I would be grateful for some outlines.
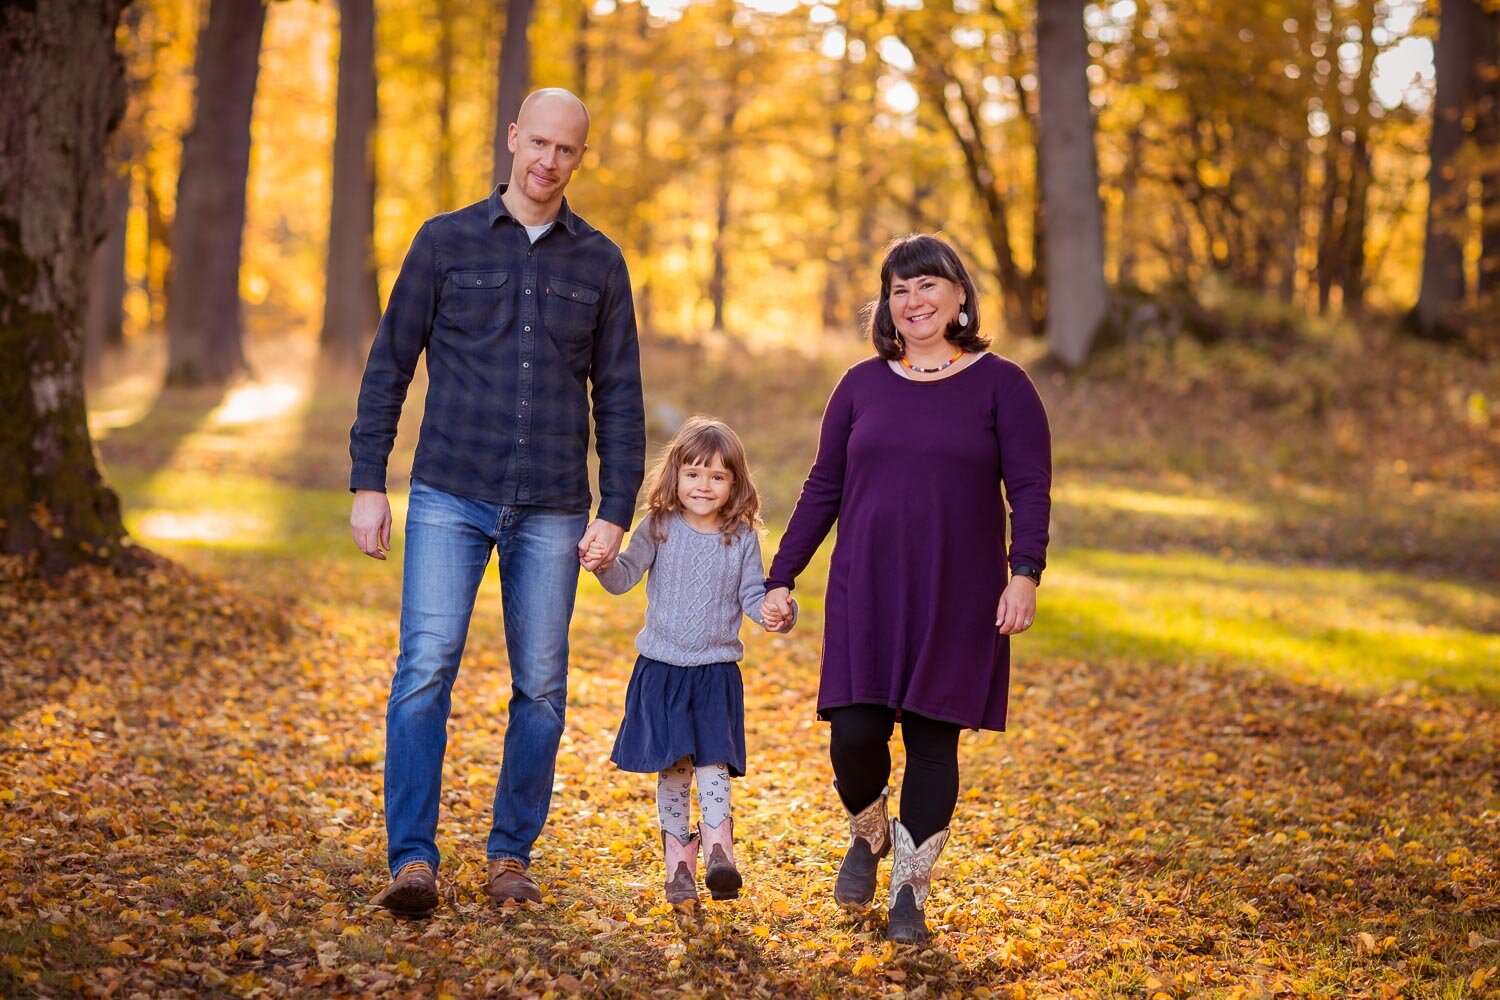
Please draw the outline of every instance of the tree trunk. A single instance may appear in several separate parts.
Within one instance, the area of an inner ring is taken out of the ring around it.
[[[1420,293],[1414,314],[1415,330],[1422,337],[1443,340],[1456,339],[1461,333],[1449,314],[1462,303],[1465,292],[1462,241],[1466,212],[1463,188],[1454,184],[1454,157],[1464,140],[1463,116],[1471,73],[1471,48],[1480,17],[1474,0],[1444,0],[1435,50],[1436,92],[1430,147],[1429,198]]]
[[[266,11],[265,0],[212,0],[208,22],[198,41],[196,60],[197,91],[194,125],[184,140],[174,223],[172,274],[168,282],[167,323],[169,350],[167,384],[176,386],[223,385],[246,371],[239,281],[251,139],[250,125]]]
[[[1136,288],[1140,246],[1146,241],[1139,231],[1143,228],[1144,213],[1138,210],[1136,205],[1140,179],[1147,168],[1145,160],[1146,143],[1143,134],[1144,120],[1137,120],[1128,132],[1126,161],[1119,182],[1121,195],[1115,285],[1121,289]],[[1131,57],[1128,65],[1133,68],[1129,78],[1121,82],[1133,88],[1142,86],[1143,71],[1139,69],[1144,54],[1150,51],[1151,41],[1146,38],[1144,26],[1147,20],[1145,12],[1137,10],[1133,19],[1130,44]]]
[[[832,75],[832,92],[830,108],[829,152],[824,161],[827,177],[825,197],[833,223],[823,241],[824,272],[820,298],[820,324],[823,335],[844,331],[848,321],[842,315],[844,265],[840,243],[838,222],[845,212],[842,195],[841,153],[843,149],[851,67],[847,49],[839,56],[837,69]]]
[[[1303,154],[1304,145],[1295,148],[1289,152],[1285,173],[1286,188],[1290,191],[1291,221],[1284,228],[1280,242],[1277,298],[1287,305],[1295,305],[1299,254],[1305,234],[1303,222],[1307,167]]]
[[[655,296],[655,282],[652,262],[655,258],[655,236],[654,213],[641,204],[631,216],[636,228],[634,244],[640,267],[631,274],[637,286],[635,301],[639,328],[643,334],[653,331]],[[636,141],[635,158],[636,181],[641,182],[656,175],[652,142],[653,106],[645,93],[637,93],[634,104]],[[649,52],[652,32],[649,9],[643,4],[637,4],[635,27],[641,52]],[[655,187],[642,186],[643,202],[655,196]]]
[[[1377,52],[1373,37],[1375,25],[1375,8],[1373,0],[1362,0],[1358,7],[1361,36],[1361,64],[1354,88],[1354,99],[1359,102],[1353,123],[1353,140],[1350,151],[1348,195],[1341,241],[1346,254],[1343,272],[1343,310],[1347,315],[1358,316],[1363,313],[1366,276],[1366,229],[1368,222],[1369,193],[1372,181],[1372,160],[1369,140],[1373,120],[1371,114],[1373,67]]]
[[[1337,210],[1342,181],[1338,167],[1338,158],[1342,145],[1338,139],[1339,117],[1333,116],[1334,124],[1327,139],[1322,165],[1323,172],[1318,230],[1318,249],[1316,259],[1316,309],[1319,316],[1328,314],[1332,290],[1343,256],[1337,243],[1340,227]]]
[[[573,51],[574,73],[574,94],[582,101],[587,103],[589,96],[590,56],[589,37],[591,0],[579,0]]]
[[[1046,273],[1050,275],[1046,331],[1049,354],[1071,367],[1082,364],[1107,315],[1108,293],[1103,271],[1103,242],[1093,121],[1087,77],[1088,43],[1083,20],[1083,0],[1048,0],[1038,5],[1037,35],[1040,108],[1040,183],[1046,218]]]
[[[155,330],[157,322],[164,322],[167,280],[171,271],[172,247],[172,228],[163,210],[162,201],[156,186],[156,177],[147,160],[143,157],[143,199],[146,217],[145,270],[143,284],[147,299],[146,313],[148,326]]]
[[[81,562],[107,562],[120,558],[124,532],[117,496],[103,482],[88,430],[84,398],[82,316],[89,256],[105,229],[104,183],[108,142],[124,111],[125,82],[114,36],[124,4],[118,0],[49,0],[47,4],[9,5],[0,14],[0,91],[0,150],[0,282],[0,404],[6,417],[0,424],[0,553],[29,557],[33,565],[52,575]]]
[[[440,211],[450,211],[457,207],[457,189],[454,167],[454,146],[452,120],[452,112],[455,95],[455,34],[453,0],[437,0],[437,74],[439,83],[437,143],[435,153],[434,192]]]
[[[722,137],[716,181],[716,205],[714,237],[712,247],[712,268],[708,288],[712,309],[711,329],[722,332],[725,328],[725,307],[727,291],[727,261],[728,229],[730,222],[730,201],[733,191],[732,161],[734,128],[739,109],[738,100],[732,88],[726,97],[729,102],[721,118]]]
[[[336,370],[355,370],[363,363],[379,317],[379,298],[373,254],[374,188],[373,136],[377,116],[374,56],[374,9],[372,0],[340,0],[340,45],[337,108],[324,313],[320,349],[323,362]]]
[[[1121,199],[1118,266],[1116,276],[1116,285],[1122,288],[1135,287],[1137,278],[1138,248],[1141,238],[1138,234],[1139,225],[1136,202],[1139,179],[1144,168],[1143,158],[1145,146],[1140,127],[1131,130],[1128,140],[1127,163],[1121,179]]]
[[[124,339],[124,298],[126,291],[126,232],[130,205],[131,179],[128,162],[107,169],[104,180],[105,196],[103,217],[106,225],[105,237],[91,255],[86,291],[87,301],[83,339],[86,370],[95,372],[103,355],[122,346]]]
[[[1481,247],[1478,274],[1478,292],[1487,298],[1500,292],[1500,10],[1482,16],[1481,42],[1477,48],[1473,75],[1475,123],[1474,139],[1479,148],[1481,169]],[[1496,303],[1490,301],[1487,305],[1492,311]]]
[[[499,66],[493,165],[493,181],[498,184],[509,181],[513,157],[507,143],[509,125],[515,122],[530,80],[530,50],[528,30],[534,0],[507,0],[506,23]]]
[[[1040,139],[1040,123],[1033,131],[1035,194],[1032,207],[1031,246],[1032,268],[1026,286],[1029,292],[1026,300],[1028,325],[1027,330],[1033,337],[1045,336],[1048,316],[1047,303],[1048,246],[1047,205],[1044,194],[1045,158]]]

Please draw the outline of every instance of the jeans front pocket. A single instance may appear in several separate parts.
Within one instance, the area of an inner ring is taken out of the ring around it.
[[[442,316],[462,330],[473,332],[495,331],[509,323],[512,315],[511,302],[512,290],[507,287],[508,270],[492,271],[462,271],[449,273],[439,295],[437,309]]]

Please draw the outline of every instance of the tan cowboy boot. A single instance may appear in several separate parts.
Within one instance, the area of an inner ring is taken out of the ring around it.
[[[706,863],[705,882],[713,899],[722,900],[738,898],[743,881],[734,863],[733,848],[733,817],[726,817],[717,828],[700,822],[699,827]]]
[[[692,832],[684,842],[675,836],[663,830],[662,835],[667,877],[665,883],[665,894],[668,904],[697,903],[697,867],[699,848],[699,835]]]
[[[432,866],[424,861],[412,861],[402,866],[389,885],[374,898],[373,902],[400,916],[411,917],[426,916],[434,910],[439,901],[436,878]]]
[[[950,830],[945,829],[933,834],[920,846],[915,845],[909,832],[898,821],[892,820],[890,827],[894,850],[886,939],[901,943],[922,944],[930,937],[922,908],[928,895],[936,862],[949,838]]]
[[[869,905],[876,892],[878,861],[890,851],[889,820],[887,810],[889,787],[882,789],[876,799],[857,814],[849,814],[850,828],[850,840],[836,879],[834,889],[835,901],[845,909],[856,910]]]

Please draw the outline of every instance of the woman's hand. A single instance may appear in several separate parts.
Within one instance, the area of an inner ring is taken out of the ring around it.
[[[1037,583],[1024,576],[1012,576],[999,601],[997,608],[996,627],[1001,634],[1012,635],[1026,631],[1035,619]]]
[[[768,631],[776,632],[785,631],[792,618],[792,605],[789,588],[779,587],[767,592],[761,607],[762,625]]]

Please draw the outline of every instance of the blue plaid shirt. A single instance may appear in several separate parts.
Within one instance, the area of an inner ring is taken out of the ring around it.
[[[456,495],[498,503],[587,511],[591,503],[587,464],[590,400],[595,424],[601,497],[597,517],[628,528],[643,477],[645,434],[638,343],[629,276],[620,248],[563,204],[554,226],[534,243],[501,201],[502,184],[484,201],[427,221],[417,233],[393,288],[370,352],[351,433],[351,489],[385,490],[387,465],[401,410],[420,355],[426,350],[429,385],[412,477]]]

